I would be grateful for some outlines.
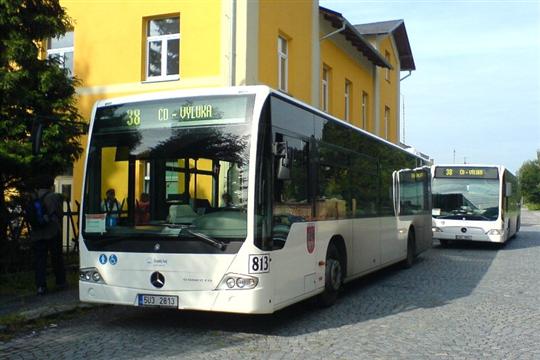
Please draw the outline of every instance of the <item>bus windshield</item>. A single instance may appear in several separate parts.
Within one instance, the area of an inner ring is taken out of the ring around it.
[[[493,179],[445,178],[435,178],[432,185],[433,203],[433,217],[441,219],[494,220],[498,219],[499,209],[499,180]]]
[[[223,244],[245,240],[247,232],[247,197],[250,131],[254,96],[220,96],[216,97],[171,99],[100,107],[96,111],[87,164],[83,214],[83,236],[86,244],[111,244],[120,242],[147,241],[173,239],[177,242],[198,242],[221,249]]]

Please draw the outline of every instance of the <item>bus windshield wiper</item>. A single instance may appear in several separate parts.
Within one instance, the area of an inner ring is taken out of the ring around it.
[[[193,231],[186,227],[187,228],[182,228],[179,234],[183,233],[181,232],[186,232],[191,235],[199,239],[204,241],[209,244],[221,250],[225,250],[226,244],[222,242],[207,235],[197,232]]]

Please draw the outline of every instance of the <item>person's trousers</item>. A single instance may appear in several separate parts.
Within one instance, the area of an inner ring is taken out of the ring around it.
[[[62,235],[60,234],[51,238],[38,240],[34,242],[35,272],[35,276],[36,286],[46,288],[47,260],[48,253],[50,252],[51,256],[51,263],[56,281],[56,285],[63,285],[66,283],[66,279],[62,248]]]

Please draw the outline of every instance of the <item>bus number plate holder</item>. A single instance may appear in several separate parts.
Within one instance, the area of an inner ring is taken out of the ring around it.
[[[178,296],[160,295],[142,294],[138,294],[137,298],[138,306],[151,307],[165,307],[178,308]]]
[[[456,235],[456,240],[472,240],[472,236],[470,235]]]

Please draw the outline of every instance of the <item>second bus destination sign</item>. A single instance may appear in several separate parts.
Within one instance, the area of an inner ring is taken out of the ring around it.
[[[498,179],[498,169],[491,167],[437,167],[435,173],[435,177],[440,178],[469,178],[494,179]]]

